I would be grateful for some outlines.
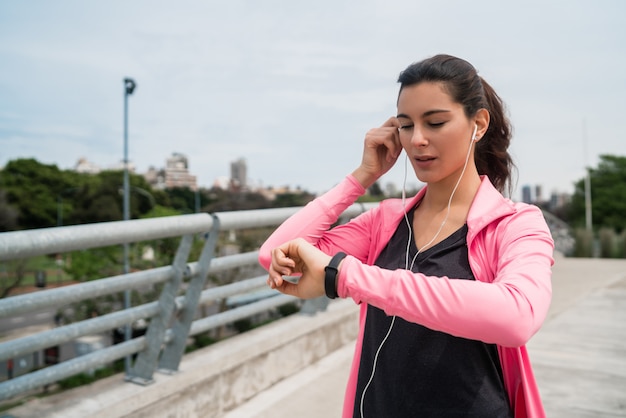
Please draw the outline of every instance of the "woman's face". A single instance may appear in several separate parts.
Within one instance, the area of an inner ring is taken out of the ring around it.
[[[418,84],[405,87],[400,91],[397,107],[398,112],[397,116],[400,126],[399,133],[401,143],[410,160],[418,179],[423,182],[430,183],[446,182],[456,183],[463,170],[475,125],[466,117],[462,105],[453,101],[451,97],[443,88],[442,83],[432,82],[422,82]],[[473,149],[470,158],[473,165]]]

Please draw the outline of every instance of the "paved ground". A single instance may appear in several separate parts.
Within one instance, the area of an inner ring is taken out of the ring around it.
[[[543,327],[528,345],[548,418],[626,417],[626,260],[571,259],[557,258],[553,272],[553,300],[548,318]],[[341,415],[342,398],[352,355],[352,344],[290,378],[261,393],[244,405],[228,413],[225,418],[238,418],[337,417]]]

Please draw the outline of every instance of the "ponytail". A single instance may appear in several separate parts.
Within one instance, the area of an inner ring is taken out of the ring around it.
[[[486,174],[496,189],[502,192],[506,189],[511,194],[513,185],[511,183],[511,172],[516,168],[508,151],[512,134],[512,128],[508,119],[505,113],[504,105],[501,99],[490,85],[484,79],[480,78],[486,103],[485,107],[488,111],[490,116],[490,123],[487,131],[481,140],[476,144],[475,161],[477,168],[479,174]]]

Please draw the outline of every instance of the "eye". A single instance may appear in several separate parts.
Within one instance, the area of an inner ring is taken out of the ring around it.
[[[413,128],[414,125],[412,124],[402,124],[404,125],[400,125],[399,129],[402,130],[408,130],[412,128]]]
[[[443,126],[446,122],[430,122],[427,124],[431,127],[435,128],[439,128]]]

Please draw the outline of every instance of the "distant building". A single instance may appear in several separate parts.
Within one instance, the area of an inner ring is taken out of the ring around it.
[[[99,174],[102,170],[99,166],[91,162],[84,157],[80,157],[75,165],[73,170],[78,173],[93,174]],[[120,162],[105,170],[117,170],[121,171],[124,170],[124,164],[122,160]],[[128,161],[128,171],[134,173],[136,169],[134,164]]]
[[[171,157],[166,160],[165,177],[165,188],[171,188],[178,187],[185,188],[185,187],[195,191],[197,188],[196,176],[190,175],[188,168],[188,162],[187,157],[179,153],[173,153]]]
[[[290,186],[286,185],[278,188],[274,187],[261,188],[256,191],[263,196],[268,200],[271,201],[275,200],[277,196],[287,194],[295,194],[299,195],[304,193],[302,189],[298,187],[292,190]]]
[[[551,195],[548,208],[551,210],[556,210],[554,209],[560,208],[570,203],[571,199],[570,195],[566,193],[561,193],[553,192]]]
[[[166,159],[166,167],[161,169],[151,166],[143,176],[154,189],[179,188],[188,188],[193,191],[197,191],[197,178],[189,173],[188,160],[185,155],[178,153],[172,153],[171,157]]]
[[[528,204],[532,203],[531,187],[527,185],[524,185],[522,189],[522,200],[523,202]]]
[[[230,178],[231,184],[231,188],[234,190],[243,190],[247,189],[247,164],[244,158],[240,158],[239,160],[231,162],[231,174]]]
[[[161,190],[166,188],[165,181],[165,169],[158,169],[151,165],[148,170],[144,175],[144,177],[151,186],[156,189],[161,189]]]
[[[542,189],[541,185],[536,185],[535,188],[535,199],[534,199],[536,203],[541,203],[543,202]]]
[[[230,186],[230,179],[226,176],[222,176],[218,177],[214,180],[213,187],[216,188],[224,190],[228,190]]]
[[[112,169],[110,170],[116,170],[123,171],[124,169],[124,163],[125,162],[121,161],[110,168]],[[131,173],[135,173],[136,169],[136,167],[132,162],[128,161],[127,164],[128,171]]]
[[[89,161],[85,157],[81,157],[77,162],[73,170],[79,173],[97,174],[101,171],[100,167]]]

